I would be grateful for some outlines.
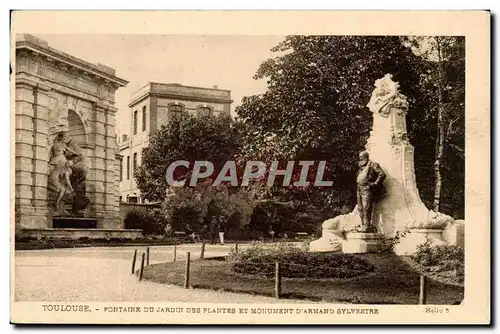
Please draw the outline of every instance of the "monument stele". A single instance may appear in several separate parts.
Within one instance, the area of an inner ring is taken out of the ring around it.
[[[393,237],[400,232],[401,236],[400,242],[395,246],[395,252],[399,254],[411,254],[415,252],[418,245],[429,239],[435,244],[458,244],[463,243],[463,224],[446,215],[428,209],[421,200],[416,184],[414,166],[414,147],[409,143],[406,124],[406,115],[409,106],[406,97],[399,92],[399,84],[393,81],[391,74],[386,74],[383,78],[376,80],[374,90],[367,106],[373,115],[373,126],[365,148],[369,153],[370,159],[380,164],[387,176],[384,183],[387,193],[379,202],[375,203],[372,217],[373,225],[382,236]],[[337,251],[342,250],[342,245],[351,238],[359,239],[361,234],[355,231],[361,226],[361,220],[356,207],[351,213],[333,218],[325,221],[322,226],[322,237],[310,243],[310,251]]]

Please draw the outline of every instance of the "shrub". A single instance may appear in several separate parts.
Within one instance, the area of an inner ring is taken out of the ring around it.
[[[214,215],[221,215],[226,217],[226,225],[227,231],[237,230],[243,228],[247,225],[254,207],[255,203],[252,192],[243,188],[231,189],[225,186],[200,185],[196,187],[171,189],[163,205],[162,209],[169,225],[172,230],[188,232],[188,234],[195,232],[202,234],[208,232],[211,220]]]
[[[456,277],[459,282],[463,282],[464,272],[464,250],[462,247],[451,245],[433,245],[431,240],[427,240],[424,244],[418,246],[416,253],[412,255],[412,259],[419,264],[424,267],[426,271],[444,274],[446,272],[452,272]]]
[[[292,278],[346,278],[358,276],[374,270],[374,268],[371,264],[360,258],[352,255],[339,253],[311,253],[289,244],[280,243],[276,244],[259,244],[253,245],[237,253],[231,252],[228,259],[232,271],[237,273],[257,276],[272,277],[275,273],[275,262],[279,261],[281,272],[283,277]]]
[[[149,210],[143,209],[131,209],[127,214],[124,220],[126,230],[127,229],[142,229],[144,235],[156,235],[165,233],[165,220],[160,210],[158,209]]]
[[[202,200],[192,189],[182,188],[172,189],[161,207],[167,222],[170,232],[181,231],[185,232],[189,234],[195,231],[197,232],[201,230],[205,213],[205,209]]]
[[[247,228],[240,228],[236,229],[228,229],[228,230],[225,235],[225,239],[229,240],[242,241],[247,241],[258,240],[264,237],[264,236],[268,237],[268,235],[265,235],[261,232],[257,231],[253,231]]]
[[[402,231],[398,231],[391,237],[384,237],[382,240],[379,251],[381,253],[394,253],[394,250],[397,244],[399,244],[404,237],[405,237],[407,233],[412,233],[408,230],[404,230]]]
[[[309,234],[315,234],[323,222],[333,214],[330,210],[318,208],[312,205],[306,205],[294,202],[263,201],[256,206],[252,214],[250,221],[250,227],[252,230],[259,231],[267,235],[271,228],[277,235],[288,234],[289,236],[297,232],[306,232]]]

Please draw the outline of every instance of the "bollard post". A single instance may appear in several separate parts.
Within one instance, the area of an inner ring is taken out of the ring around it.
[[[137,255],[137,249],[135,249],[132,263],[132,267],[131,271],[133,275],[135,272],[135,267]]]
[[[184,288],[187,289],[189,288],[190,270],[190,252],[187,252],[186,264],[185,271],[185,275]]]
[[[204,259],[205,247],[205,242],[202,242],[201,248],[200,259],[202,260]]]
[[[276,262],[275,265],[275,297],[276,299],[280,299],[281,291],[281,275],[279,262]]]
[[[235,243],[235,253],[238,254],[238,243]]]
[[[145,255],[146,254],[142,253],[141,265],[140,270],[139,281],[141,281],[143,277],[144,266],[145,260]]]
[[[176,262],[177,246],[175,245],[174,245],[173,256],[173,262]]]
[[[419,304],[423,305],[427,303],[427,278],[425,275],[421,275],[420,278],[420,287],[419,300]]]
[[[149,266],[150,262],[150,247],[147,247],[146,252],[147,256],[146,254],[146,265]]]

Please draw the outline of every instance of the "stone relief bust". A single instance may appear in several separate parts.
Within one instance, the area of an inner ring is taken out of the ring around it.
[[[370,100],[367,106],[372,112],[381,116],[386,117],[388,116],[390,111],[390,107],[395,107],[402,111],[406,111],[408,107],[408,103],[406,97],[398,92],[399,84],[391,79],[393,78],[392,74],[386,74],[384,77],[375,81],[375,88],[373,92]]]

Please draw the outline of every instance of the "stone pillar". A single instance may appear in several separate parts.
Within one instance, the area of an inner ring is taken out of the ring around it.
[[[114,109],[100,102],[94,103],[94,116],[92,124],[92,141],[94,145],[89,183],[89,197],[91,204],[91,211],[93,216],[98,219],[98,228],[122,228],[119,218],[118,196],[117,187],[119,180],[115,175],[116,171],[116,147],[115,126]]]
[[[47,185],[48,181],[48,162],[49,158],[48,135],[48,87],[36,83],[26,78],[17,78],[16,83],[15,134],[16,138],[15,151],[15,209],[16,235],[20,235],[21,229],[32,228],[48,228],[51,223],[49,218]]]
[[[90,202],[90,217],[98,219],[98,227],[101,228],[102,219],[104,215],[103,206],[104,199],[102,195],[104,186],[103,173],[104,164],[103,163],[104,152],[103,135],[103,119],[102,114],[94,104],[89,124],[90,130],[88,136],[90,148],[88,158],[89,160],[86,184],[86,192]]]
[[[94,133],[95,139],[94,163],[95,177],[94,181],[95,187],[94,197],[95,199],[94,205],[95,211],[95,215],[99,220],[99,228],[104,228],[103,224],[106,216],[105,207],[105,178],[106,164],[105,160],[106,152],[105,130],[106,126],[106,117],[105,110],[98,104],[96,104],[95,111],[95,135]]]
[[[118,202],[119,192],[119,177],[117,174],[119,171],[119,166],[117,166],[116,154],[117,150],[116,139],[116,133],[115,129],[116,125],[115,120],[115,110],[111,107],[104,108],[105,118],[105,168],[104,175],[105,185],[104,189],[105,203],[105,218],[103,223],[105,228],[123,228],[121,220],[119,218],[119,206]]]
[[[118,149],[116,150],[115,159],[115,186],[116,198],[118,210],[119,212],[120,202],[120,181],[124,172],[122,169],[122,174],[120,174],[120,172],[123,162],[123,155],[120,154]]]

